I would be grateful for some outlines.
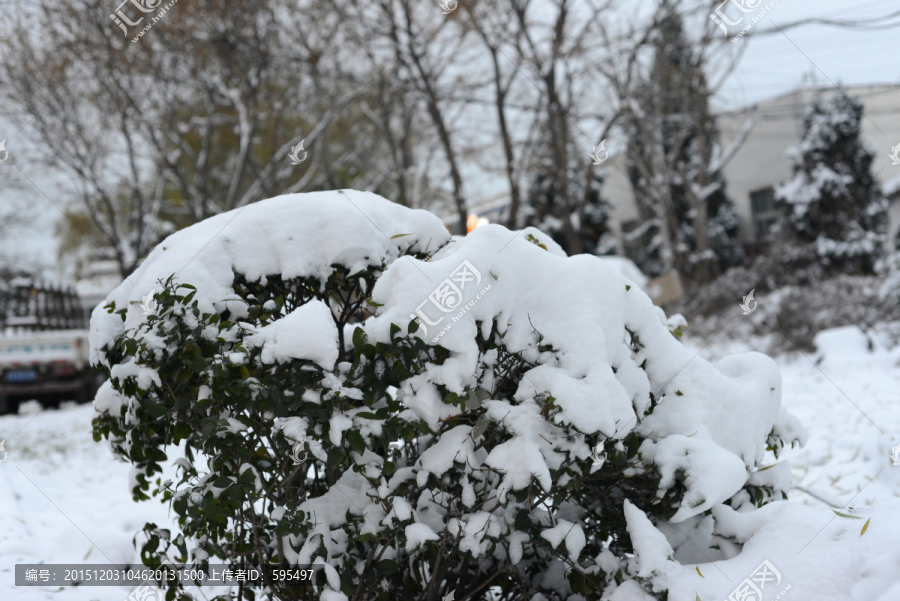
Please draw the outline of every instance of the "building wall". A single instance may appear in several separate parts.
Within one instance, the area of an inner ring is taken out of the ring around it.
[[[722,145],[726,148],[736,137],[749,117],[755,120],[754,128],[744,144],[724,170],[728,194],[735,202],[742,218],[741,237],[746,242],[754,241],[755,237],[750,196],[752,192],[786,181],[792,174],[792,166],[786,151],[800,140],[804,110],[815,94],[815,90],[805,89],[791,92],[740,111],[719,116]],[[846,89],[847,94],[863,101],[865,115],[861,122],[863,139],[873,146],[876,152],[873,170],[880,182],[884,183],[900,174],[900,166],[892,166],[889,154],[892,146],[900,143],[900,85],[880,85],[876,86],[854,86]],[[818,91],[823,97],[828,98],[840,93],[832,87]]]

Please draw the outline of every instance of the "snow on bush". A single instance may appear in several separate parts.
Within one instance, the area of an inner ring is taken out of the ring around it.
[[[182,531],[174,535],[148,523],[142,557],[152,566],[165,551],[181,562],[225,561],[233,566],[318,564],[315,586],[306,598],[359,599],[471,598],[540,599],[657,598],[684,582],[681,561],[696,562],[733,558],[767,518],[752,518],[758,508],[786,497],[790,471],[766,452],[806,441],[804,428],[781,406],[781,379],[774,361],[756,352],[730,356],[713,364],[687,350],[670,331],[669,320],[636,285],[608,263],[588,255],[568,257],[550,237],[532,228],[515,233],[491,224],[453,242],[438,218],[359,191],[280,196],[211,218],[168,237],[91,318],[91,347],[109,378],[96,399],[95,439],[108,438],[114,452],[134,464],[134,498],[169,501]],[[184,454],[170,488],[161,486],[161,464],[179,444]],[[272,581],[267,590],[276,599],[296,599],[288,586]]]

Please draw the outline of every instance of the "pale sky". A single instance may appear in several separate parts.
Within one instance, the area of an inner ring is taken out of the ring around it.
[[[719,110],[733,110],[764,99],[779,95],[801,85],[805,74],[815,72],[816,83],[823,86],[840,83],[847,85],[900,82],[900,16],[892,20],[898,27],[881,30],[847,29],[823,25],[809,25],[750,39],[741,64],[727,81],[715,99],[715,107]],[[900,11],[900,2],[895,0],[778,0],[756,28],[771,28],[811,17],[860,21]]]

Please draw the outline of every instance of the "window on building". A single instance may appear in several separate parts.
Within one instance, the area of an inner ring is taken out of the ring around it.
[[[755,236],[757,240],[764,240],[770,237],[771,232],[778,220],[779,216],[779,212],[776,206],[775,201],[774,189],[769,187],[764,189],[758,190],[750,193],[751,206],[753,214]]]

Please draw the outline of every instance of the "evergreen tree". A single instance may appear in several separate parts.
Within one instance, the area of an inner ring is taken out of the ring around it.
[[[789,260],[797,268],[819,263],[826,272],[871,273],[881,253],[887,218],[887,203],[871,170],[875,152],[860,139],[860,122],[863,112],[863,103],[841,94],[830,100],[816,98],[805,112],[802,141],[789,152],[794,164],[794,177],[776,190],[776,201],[787,210],[782,226],[782,243],[787,247]]]
[[[590,182],[590,189],[585,193],[583,176],[579,177],[579,171],[583,170],[583,161],[573,160],[568,171],[570,175],[568,183],[570,194],[583,199],[572,220],[583,251],[590,254],[599,255],[616,254],[616,244],[608,223],[613,206],[601,194],[603,176],[595,173]],[[569,255],[573,250],[569,248],[564,230],[565,222],[557,216],[567,209],[561,201],[557,182],[548,156],[536,170],[526,195],[527,203],[523,208],[524,224],[536,227],[549,234]]]
[[[733,201],[726,195],[717,124],[709,109],[709,91],[703,70],[702,58],[693,56],[691,44],[684,32],[681,16],[674,11],[662,22],[654,44],[654,61],[648,80],[642,91],[641,114],[632,116],[634,125],[628,151],[630,175],[642,219],[645,224],[655,218],[658,223],[635,230],[632,246],[638,255],[632,257],[649,275],[660,275],[675,267],[688,280],[699,284],[710,280],[720,271],[743,263],[744,255],[738,239],[739,218]],[[667,260],[663,254],[668,252],[673,256]]]

